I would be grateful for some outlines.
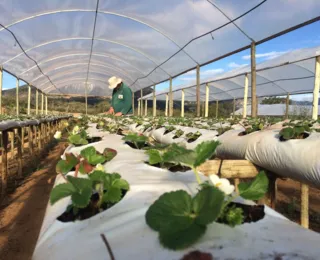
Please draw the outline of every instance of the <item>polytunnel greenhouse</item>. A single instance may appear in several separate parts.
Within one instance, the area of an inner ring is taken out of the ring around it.
[[[319,118],[320,46],[297,47],[261,62],[257,50],[260,46],[317,23],[320,19],[320,1],[232,0],[119,1],[96,0],[14,0],[0,0],[0,129],[1,135],[0,180],[0,259],[178,259],[319,259],[320,223],[320,122]],[[249,63],[205,78],[200,70],[228,59],[236,63],[236,56],[245,53]],[[307,110],[299,114],[292,103],[293,95],[313,95]],[[177,84],[179,77],[194,72],[194,77],[183,84]],[[274,98],[281,103],[260,104],[265,98]],[[230,104],[223,118],[219,112],[223,104]],[[160,108],[164,108],[164,115],[160,115]]]

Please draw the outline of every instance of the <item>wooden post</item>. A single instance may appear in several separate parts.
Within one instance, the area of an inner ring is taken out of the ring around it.
[[[3,131],[2,134],[2,143],[3,147],[2,154],[2,174],[1,178],[2,182],[1,189],[1,199],[3,199],[5,197],[7,185],[8,169],[8,157],[7,159],[8,151],[8,133],[7,131]]]
[[[312,118],[313,120],[317,120],[318,119],[318,115],[319,97],[320,79],[320,56],[318,56],[316,57],[315,74],[315,79],[313,95],[313,101]]]
[[[45,114],[48,115],[48,97],[49,96],[45,95]]]
[[[196,112],[197,117],[200,117],[200,67],[201,66],[197,65],[196,70],[196,100],[197,110],[196,108],[197,114]]]
[[[138,100],[138,114],[136,115],[140,116],[140,107],[141,109],[140,102],[142,101]]]
[[[41,113],[43,116],[44,112],[44,95],[45,94],[41,93]]]
[[[218,118],[219,114],[218,115],[219,107],[219,102],[220,101],[216,100],[216,118]]]
[[[248,74],[245,74],[245,78],[244,91],[243,109],[243,118],[246,118],[247,116],[247,108],[248,92],[248,86],[249,82],[248,78]]]
[[[305,228],[309,228],[309,188],[307,184],[305,184],[301,183],[301,225]]]
[[[37,126],[38,142],[38,148],[39,152],[41,151],[42,143],[42,123],[41,123]]]
[[[148,106],[148,102],[147,104],[148,100],[146,98],[145,103],[145,116],[147,116],[148,112],[147,114],[148,110],[147,112]]]
[[[2,114],[2,94],[3,78],[3,71],[1,65],[0,68],[0,114]]]
[[[38,110],[39,106],[39,92],[37,88],[36,90],[36,115],[38,115],[39,111],[38,113],[39,108]]]
[[[173,99],[172,84],[172,78],[170,77],[169,93],[169,117],[172,117],[173,115]]]
[[[87,116],[88,110],[88,105],[87,90],[87,81],[85,84],[85,110]]]
[[[156,117],[157,108],[156,97],[156,85],[154,85],[153,92],[153,117]]]
[[[181,96],[182,94],[181,99],[181,117],[184,117],[185,103],[185,92],[183,88],[182,91]]]
[[[23,126],[21,129],[22,138],[21,141],[21,145],[22,155],[24,152],[24,143],[25,139],[24,141],[25,132],[25,128]]]
[[[234,118],[235,117],[235,113],[236,101],[234,97],[233,102],[233,113],[232,117]]]
[[[257,105],[256,86],[256,56],[255,58],[256,52],[256,47],[255,42],[252,42],[251,45],[251,116],[256,119],[258,111],[257,110],[258,106]]]
[[[23,139],[22,132],[22,128],[18,128],[17,135],[17,155],[18,171],[18,177],[21,178],[22,176],[22,137]]]
[[[30,115],[31,113],[30,114],[31,108],[31,87],[32,86],[28,85],[28,101],[27,114]]]
[[[32,126],[28,126],[28,144],[29,152],[32,157],[33,154],[33,133]]]
[[[10,144],[11,148],[10,150],[11,154],[11,159],[15,158],[14,157],[14,146],[15,132],[13,129],[11,133],[10,131],[11,141],[11,146]]]
[[[209,111],[209,85],[207,82],[206,87],[206,93],[205,108],[205,117],[208,117]]]
[[[165,115],[167,118],[168,114],[168,105],[169,99],[168,94],[167,92],[166,97],[165,111]]]
[[[135,114],[135,105],[134,92],[132,92],[132,110],[134,116]]]
[[[288,119],[289,117],[289,109],[290,95],[291,94],[287,93],[286,104],[285,119]]]
[[[18,117],[19,113],[19,80],[17,77],[16,82],[16,114]]]

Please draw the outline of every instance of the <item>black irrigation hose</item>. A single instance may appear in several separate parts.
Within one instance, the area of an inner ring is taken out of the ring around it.
[[[4,26],[5,25],[0,24],[1,27],[6,30],[12,35],[16,42],[19,46],[20,48],[26,56],[27,57],[34,62],[36,66],[37,66],[39,70],[49,81],[61,94],[64,94],[61,90],[56,87],[48,76],[45,74],[44,73],[36,61],[27,54],[22,46],[13,32],[9,29]]]
[[[246,12],[234,19],[229,21],[229,22],[214,29],[208,32],[198,36],[192,39],[177,51],[164,61],[153,69],[153,70],[143,77],[137,78],[130,86],[134,85],[138,80],[143,79],[147,77],[152,73],[158,68],[167,62],[183,50],[191,43],[196,40],[202,37],[212,33],[232,23],[234,24],[235,21],[241,18],[254,10],[266,2],[268,0],[263,0],[262,2],[250,9]]]
[[[87,84],[88,80],[90,67],[92,55],[93,50],[93,46],[95,33],[97,18],[99,5],[99,0],[97,0],[95,16],[94,24],[93,29],[92,40],[91,44],[91,48],[89,58],[87,71],[87,75],[85,85],[85,89],[87,88]],[[87,96],[87,91],[86,94]]]

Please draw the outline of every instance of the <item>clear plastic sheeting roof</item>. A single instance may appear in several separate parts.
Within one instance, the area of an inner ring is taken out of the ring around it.
[[[276,58],[261,63],[256,66],[256,92],[258,97],[272,96],[292,94],[308,93],[313,92],[314,86],[315,64],[315,57],[320,55],[320,46],[312,48],[301,49],[286,53]],[[241,68],[229,71],[213,78],[201,80],[200,88],[200,97],[202,101],[205,100],[206,83],[209,87],[209,100],[228,100],[244,98],[245,75],[247,75],[249,84],[248,89],[248,97],[251,97],[251,69],[249,65]],[[196,89],[195,82],[173,88],[173,100],[181,100],[182,94],[182,89],[184,89],[186,101],[196,101]],[[157,99],[161,100],[165,100],[165,95],[169,90],[156,93]],[[143,97],[143,99],[152,99],[152,93]]]
[[[286,109],[286,105],[284,104],[279,104],[265,105],[259,104],[258,107],[259,115],[262,116],[281,116],[285,115]],[[312,113],[312,106],[310,105],[289,105],[289,115],[294,116],[292,115],[297,115],[310,116]],[[251,116],[251,105],[247,105],[247,115]],[[243,113],[243,108],[239,109],[240,110],[235,111],[235,115],[242,115]],[[320,109],[319,111],[319,116],[320,114]]]
[[[88,86],[88,95],[110,95],[107,85],[107,78],[114,75],[122,78],[135,91],[166,80],[183,72],[249,46],[252,41],[260,42],[289,28],[319,19],[320,1],[308,0],[303,1],[263,0],[240,1],[236,0],[176,0],[172,1],[146,0],[127,1],[89,0],[0,0],[0,64],[6,70],[47,93],[84,94],[86,82]]]

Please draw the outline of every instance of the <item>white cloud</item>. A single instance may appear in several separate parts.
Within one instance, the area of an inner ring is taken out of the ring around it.
[[[256,58],[263,58],[267,60],[275,58],[288,52],[289,51],[278,52],[280,51],[273,51],[271,52],[256,54]],[[246,60],[250,60],[251,56],[249,55],[244,55],[246,56],[242,56],[242,59]]]
[[[249,65],[247,64],[238,64],[234,62],[232,62],[228,64],[228,67],[233,68],[239,68]]]
[[[211,76],[224,72],[224,69],[220,68],[218,69],[213,69],[204,71],[200,73],[201,75],[206,76]]]

